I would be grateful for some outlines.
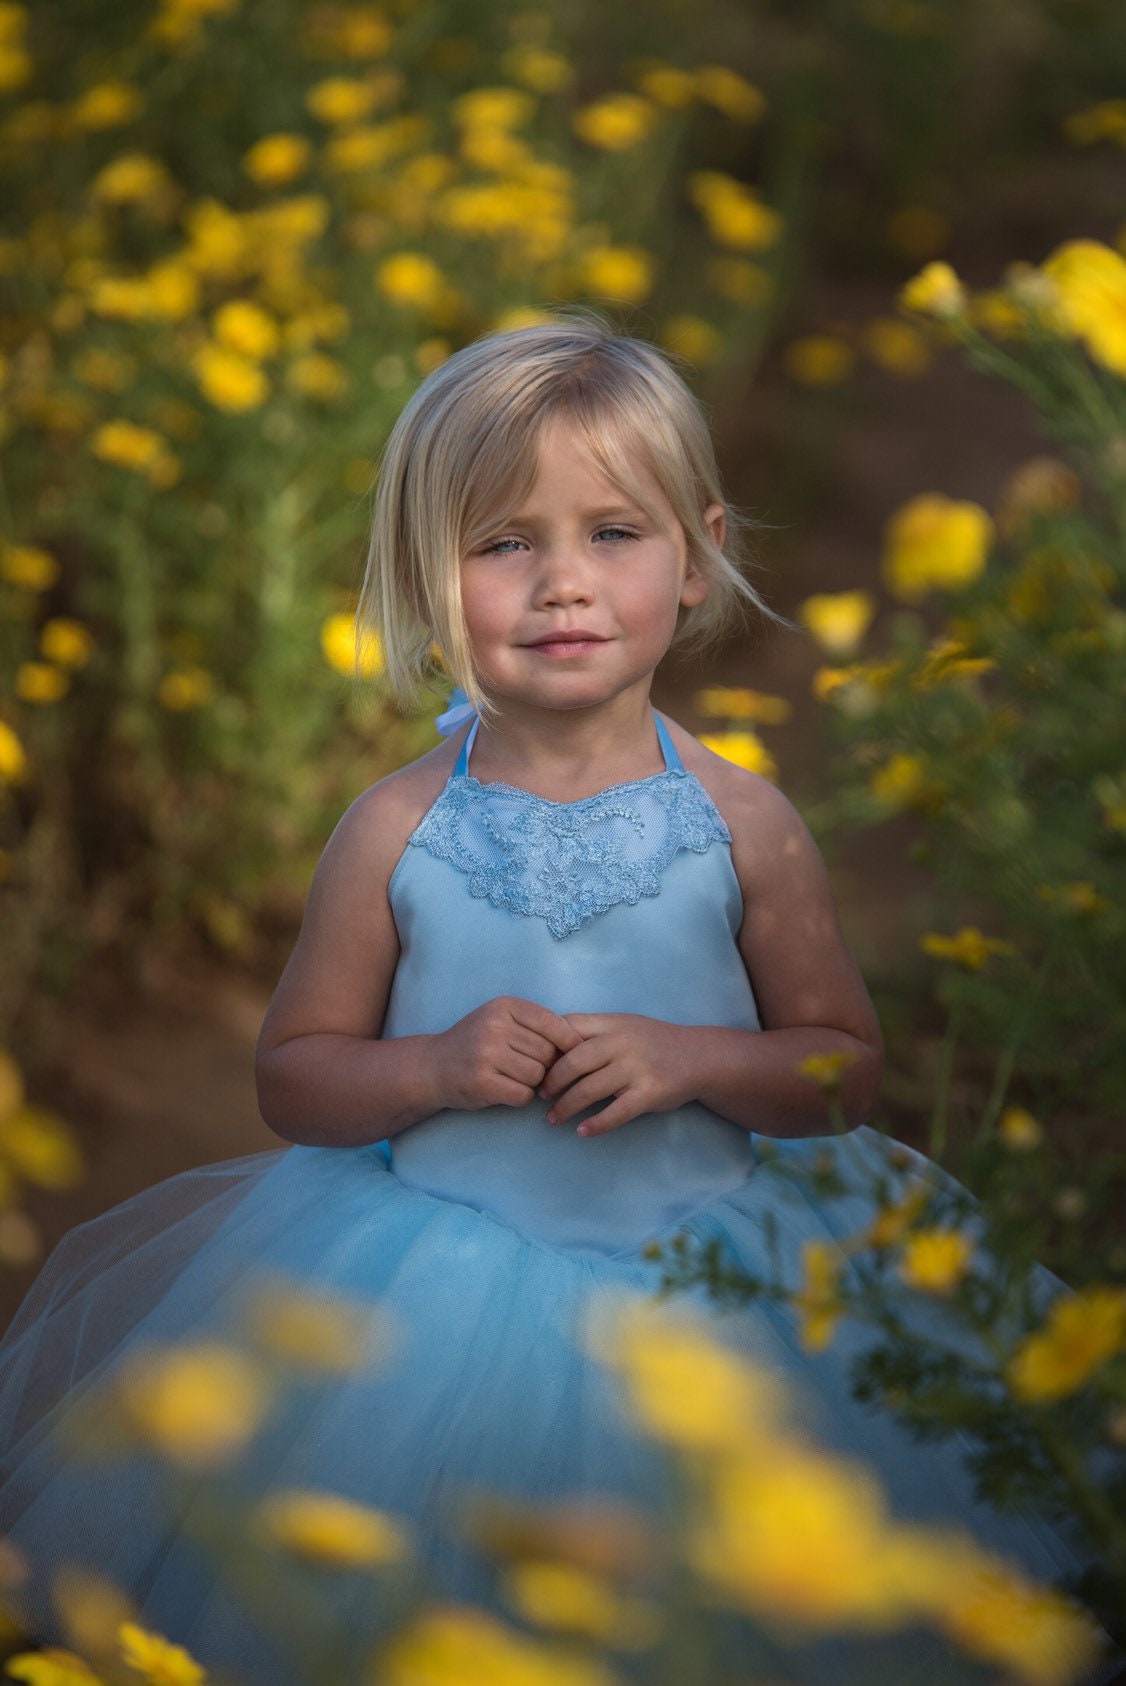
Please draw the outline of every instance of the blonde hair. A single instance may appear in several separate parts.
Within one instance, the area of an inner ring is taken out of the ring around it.
[[[485,335],[450,357],[425,380],[400,414],[381,459],[371,536],[357,616],[361,637],[374,631],[382,640],[386,680],[399,701],[408,706],[439,661],[476,707],[488,709],[475,669],[461,605],[459,560],[509,516],[536,481],[540,435],[549,421],[562,416],[578,428],[595,461],[613,484],[655,516],[631,476],[629,458],[641,462],[660,486],[685,534],[690,562],[710,583],[705,601],[684,611],[672,644],[700,646],[721,634],[750,607],[772,620],[783,620],[765,604],[741,571],[744,534],[758,524],[726,505],[708,427],[701,406],[666,357],[651,344],[620,335],[603,318],[587,311],[557,316],[534,326]],[[714,543],[702,515],[715,502],[727,507],[727,532],[722,549]]]

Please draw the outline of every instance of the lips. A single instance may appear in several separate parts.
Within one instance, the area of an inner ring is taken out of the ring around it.
[[[581,644],[599,643],[607,641],[603,636],[589,630],[580,628],[558,629],[531,642],[529,647],[534,648],[550,647],[554,645],[564,645],[571,646]]]

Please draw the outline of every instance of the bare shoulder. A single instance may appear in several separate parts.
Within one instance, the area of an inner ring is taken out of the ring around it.
[[[712,799],[732,836],[732,860],[746,896],[762,891],[775,882],[780,871],[790,878],[802,872],[824,873],[820,853],[798,811],[782,791],[768,779],[737,766],[705,747],[696,737],[667,717],[663,717],[686,769],[696,776]]]
[[[456,763],[462,734],[454,739],[444,741],[415,761],[375,782],[354,800],[338,822],[326,847],[322,863],[331,869],[333,862],[389,879],[412,834],[443,789]]]

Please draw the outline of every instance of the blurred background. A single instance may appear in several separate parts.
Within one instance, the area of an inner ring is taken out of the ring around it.
[[[377,649],[356,681],[353,623],[375,460],[393,419],[422,376],[479,333],[563,304],[587,303],[674,353],[710,411],[732,500],[757,520],[755,582],[792,628],[756,633],[661,675],[656,701],[725,754],[779,781],[806,815],[828,857],[850,942],[874,988],[890,1044],[883,1121],[983,1185],[1022,1164],[1011,1207],[1069,1279],[1125,1275],[1117,1120],[1124,1055],[1120,886],[1126,818],[1121,702],[1126,360],[1126,11],[1113,0],[658,0],[645,8],[394,0],[378,6],[299,0],[46,0],[32,9],[0,0],[0,1048],[0,1246],[5,1316],[63,1230],[184,1166],[282,1145],[257,1117],[251,1060],[260,1019],[295,935],[310,874],[339,813],[372,781],[433,745],[440,692],[404,718],[382,696]]]

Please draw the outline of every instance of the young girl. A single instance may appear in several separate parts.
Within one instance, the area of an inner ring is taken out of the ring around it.
[[[263,1117],[291,1147],[200,1168],[165,1182],[68,1235],[51,1256],[0,1348],[0,1527],[37,1567],[24,1596],[44,1637],[58,1635],[50,1578],[67,1561],[90,1561],[130,1593],[141,1623],[255,1682],[286,1679],[283,1599],[259,1631],[192,1542],[202,1500],[189,1479],[171,1513],[154,1508],[154,1470],[141,1459],[82,1464],[64,1436],[69,1411],[144,1343],[225,1335],[256,1271],[382,1309],[397,1337],[386,1365],[349,1370],[299,1398],[252,1442],[243,1467],[247,1495],[294,1487],[343,1494],[419,1524],[437,1586],[447,1597],[483,1597],[482,1562],[439,1521],[473,1491],[536,1502],[594,1493],[643,1503],[657,1492],[656,1454],[628,1428],[611,1380],[580,1339],[587,1312],[605,1290],[652,1296],[661,1274],[644,1247],[679,1232],[722,1241],[741,1265],[765,1272],[772,1246],[796,1288],[804,1241],[853,1235],[872,1217],[871,1195],[818,1205],[793,1182],[758,1170],[764,1140],[797,1156],[832,1151],[857,1184],[905,1189],[935,1174],[926,1161],[864,1127],[880,1083],[881,1038],[870,1000],[842,939],[822,860],[795,810],[773,785],[714,756],[649,702],[655,668],[674,641],[715,633],[756,596],[739,570],[707,428],[688,388],[653,347],[615,335],[595,319],[563,319],[479,340],[431,374],[402,414],[384,458],[361,611],[382,636],[391,686],[410,698],[438,650],[472,705],[448,742],[364,792],[339,822],[317,870],[300,935],[262,1026],[256,1069]],[[1049,1581],[1076,1562],[1046,1526],[978,1505],[957,1447],[920,1448],[886,1413],[852,1399],[847,1368],[864,1341],[845,1324],[825,1352],[808,1353],[790,1311],[764,1302],[715,1318],[732,1345],[801,1388],[812,1431],[876,1468],[901,1519],[956,1518]],[[843,1054],[840,1100],[852,1134],[835,1137],[823,1089],[799,1067],[811,1055]],[[359,1635],[371,1613],[370,1582],[339,1580],[340,1633]]]

